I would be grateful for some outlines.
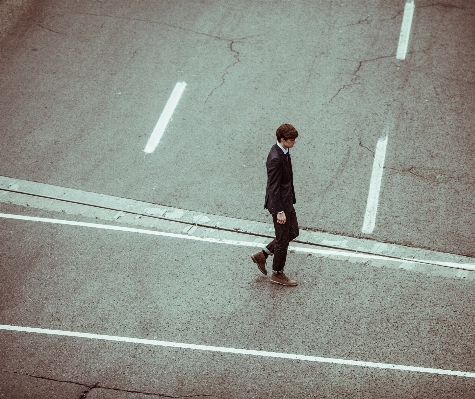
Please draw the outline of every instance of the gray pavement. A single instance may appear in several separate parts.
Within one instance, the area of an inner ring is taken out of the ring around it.
[[[265,178],[263,163],[276,128],[283,121],[291,121],[302,133],[294,152],[300,225],[346,236],[363,236],[361,232],[376,141],[389,128],[387,164],[374,238],[383,241],[472,256],[473,205],[470,201],[474,167],[469,134],[473,121],[472,59],[473,3],[463,2],[457,7],[445,7],[424,1],[417,3],[410,53],[406,62],[394,58],[404,3],[328,4],[269,2],[240,5],[224,2],[176,6],[163,2],[144,2],[132,5],[114,2],[39,2],[30,29],[20,37],[7,38],[0,71],[2,77],[1,128],[5,138],[0,175],[151,202],[220,215],[262,221],[267,217],[262,207]],[[188,87],[155,154],[145,156],[142,151],[164,105],[177,81],[185,81]]]
[[[0,398],[143,398],[147,397],[286,398],[473,398],[475,378],[445,374],[439,370],[474,373],[473,252],[475,159],[471,132],[474,121],[475,4],[467,0],[450,1],[416,0],[409,50],[405,61],[395,59],[405,1],[212,1],[17,1],[0,1],[0,157],[0,324],[123,337],[360,361],[354,365],[157,346],[0,329]],[[266,156],[278,124],[293,123],[301,133],[293,152],[298,217],[302,233],[290,253],[286,271],[301,284],[293,290],[275,286],[250,261],[249,255],[270,239],[270,219],[263,207]],[[374,233],[361,233],[377,140],[387,133],[388,145]],[[159,145],[151,155],[142,151],[177,81],[188,84]],[[378,369],[373,363],[396,364],[394,369]]]
[[[72,226],[58,226],[4,220],[2,238],[5,250],[21,244],[22,254],[15,257],[3,256],[6,273],[2,273],[2,287],[8,287],[2,296],[2,323],[12,325],[41,326],[53,329],[244,349],[249,349],[464,371],[473,371],[473,311],[467,304],[473,301],[473,282],[352,263],[347,261],[296,254],[289,254],[288,272],[301,283],[295,290],[275,286],[259,273],[241,247],[189,242],[184,247],[182,240],[165,237],[160,238],[122,232],[107,232]],[[402,371],[317,363],[178,349],[31,334],[2,332],[2,368],[5,373],[17,372],[24,376],[35,376],[80,385],[181,397],[188,395],[210,395],[214,397],[264,397],[352,396],[361,388],[366,396],[401,397],[415,389],[423,397],[470,397],[475,379]],[[52,218],[56,213],[29,210],[32,215]]]
[[[34,4],[34,0],[2,0],[0,3],[0,40],[9,35],[21,32],[23,28],[30,26],[27,21],[29,16],[31,15]]]
[[[0,203],[11,204],[26,207],[57,212],[60,218],[65,214],[85,216],[101,222],[145,228],[193,237],[207,237],[216,239],[247,243],[248,246],[263,247],[272,240],[274,232],[273,224],[252,221],[157,205],[140,201],[71,189],[16,179],[0,177]],[[383,243],[372,240],[335,235],[322,232],[300,229],[299,236],[290,247],[292,251],[311,253],[323,256],[346,259],[351,258],[353,262],[383,264],[387,267],[397,267],[403,269],[449,277],[459,277],[471,280],[475,279],[475,262],[473,258],[392,244]],[[11,214],[0,214],[0,218],[16,216]]]

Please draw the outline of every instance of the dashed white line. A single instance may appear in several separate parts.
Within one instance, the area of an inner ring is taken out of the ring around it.
[[[244,355],[305,361],[371,368],[380,369],[388,369],[398,371],[405,371],[412,372],[454,376],[460,377],[475,378],[475,372],[458,371],[443,369],[431,368],[393,364],[369,362],[353,360],[294,354],[256,350],[241,349],[226,347],[209,346],[174,342],[105,335],[58,330],[45,329],[10,325],[0,325],[0,330],[62,336],[128,343],[166,347],[196,350]]]
[[[376,147],[373,169],[371,178],[366,210],[362,230],[363,234],[372,234],[375,224],[380,192],[385,158],[388,139],[387,132],[386,135],[378,140]]]
[[[144,150],[145,153],[152,153],[156,148],[159,142],[162,137],[168,123],[177,105],[186,86],[186,82],[177,82],[175,87],[160,117],[149,139]]]
[[[404,60],[406,57],[409,41],[410,33],[413,17],[415,5],[413,0],[408,0],[405,5],[403,19],[400,34],[398,46],[396,57],[399,60]]]

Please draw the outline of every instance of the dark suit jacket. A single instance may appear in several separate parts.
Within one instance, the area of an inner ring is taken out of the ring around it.
[[[289,152],[289,161],[286,160],[286,156],[276,143],[272,147],[268,155],[266,165],[268,178],[267,182],[265,202],[264,208],[269,210],[270,213],[276,213],[283,211],[288,214],[294,209],[293,205],[296,201],[293,183],[293,177],[291,161]]]

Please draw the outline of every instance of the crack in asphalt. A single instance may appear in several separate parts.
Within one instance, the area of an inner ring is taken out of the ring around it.
[[[420,6],[416,6],[416,8],[430,8],[441,7],[445,9],[455,9],[466,10],[466,7],[464,6],[460,6],[453,4],[441,2],[439,2],[437,3],[428,5]]]
[[[418,177],[425,180],[433,182],[433,180],[421,175],[414,172],[415,168],[414,166],[410,166],[409,168],[400,169],[391,167],[386,167],[383,169],[393,170],[391,171],[397,172],[392,175],[396,174],[403,173],[401,174],[408,173],[416,177]]]
[[[341,91],[356,84],[360,77],[356,75],[358,74],[365,63],[380,60],[380,59],[391,58],[394,56],[392,55],[388,55],[386,56],[382,56],[370,59],[362,60],[358,61],[358,65],[354,71],[353,70],[352,76],[353,76],[350,82],[351,83],[346,84],[339,88],[335,95],[329,100],[329,104],[330,103],[334,100],[333,99],[337,97]],[[352,60],[347,60],[350,61],[354,61]]]
[[[186,32],[204,36],[219,40],[233,42],[237,42],[237,41],[246,39],[256,36],[253,35],[233,40],[234,39],[225,38],[207,33],[197,31],[179,26],[180,25],[175,25],[160,21],[156,21],[144,19],[125,16],[117,16],[105,14],[100,14],[80,12],[75,11],[68,13],[82,15],[86,15],[109,18],[129,20],[159,25],[162,25],[181,30]]]
[[[40,376],[32,374],[26,373],[22,373],[14,371],[3,370],[0,372],[5,373],[19,375],[38,379],[60,383],[64,383],[82,386],[86,388],[78,399],[86,399],[91,391],[95,389],[99,389],[110,390],[120,392],[139,394],[149,396],[175,399],[190,398],[208,397],[212,397],[214,395],[203,394],[189,395],[173,396],[162,394],[142,391],[130,390],[116,388],[103,386],[99,384],[99,382],[91,386],[86,384],[68,380],[63,380]]]
[[[467,8],[463,6],[460,6],[448,3],[438,2],[439,3],[426,5],[421,6],[415,5],[415,9],[430,8],[443,7],[441,8],[450,9],[448,8],[455,9],[466,10]],[[390,18],[380,20],[382,21],[387,21],[392,20],[404,13],[404,10],[402,10],[396,14],[392,17]]]
[[[403,167],[394,167],[384,166],[383,168],[384,170],[393,171],[393,173],[389,173],[388,176],[399,174],[404,174],[406,173],[411,175],[422,180],[432,183],[442,184],[446,184],[450,182],[461,182],[464,180],[466,180],[468,185],[469,184],[473,185],[475,182],[466,179],[468,175],[464,174],[458,174],[457,172],[453,172],[451,176],[446,169],[423,168],[419,168],[413,165],[405,168]],[[365,149],[369,152],[374,155],[376,153],[372,149],[364,145],[361,137],[358,136],[359,146]],[[436,156],[432,155],[433,159]]]
[[[466,174],[462,174],[455,172],[450,173],[450,172],[444,169],[428,168],[419,168],[413,165],[405,168],[389,167],[384,168],[393,171],[392,175],[398,174],[402,174],[407,173],[415,177],[428,182],[432,183],[443,184],[447,184],[452,182],[459,183],[463,183],[464,181],[468,184],[473,185],[475,182]]]
[[[369,16],[366,17],[366,18],[358,20],[356,23],[349,24],[341,26],[338,26],[334,28],[337,29],[346,27],[360,25],[365,24],[369,24],[373,21],[369,20]]]
[[[56,382],[73,384],[76,385],[87,387],[88,388],[92,388],[86,384],[80,383],[74,381],[66,380],[62,380],[41,376],[36,375],[27,373],[23,373],[15,371],[1,370],[2,373],[12,374],[29,377],[39,379]]]
[[[465,10],[468,8],[464,6],[460,6],[448,3],[440,2],[438,2],[438,3],[420,6],[416,4],[414,9],[430,8],[443,7],[441,8],[448,9],[456,9]],[[399,12],[394,16],[388,19],[384,19],[381,21],[385,21],[392,20],[404,13],[404,10],[403,10]]]
[[[98,383],[97,383],[93,386],[89,386],[85,385],[87,388],[81,395],[79,398],[80,399],[86,399],[89,393],[94,389],[98,387]]]
[[[375,153],[376,152],[372,150],[364,145],[363,146],[362,139],[361,137],[358,137],[359,142],[359,146],[367,150],[374,155]]]
[[[38,23],[36,25],[41,28],[48,31],[53,32],[53,33],[65,36],[67,36],[66,34],[56,31],[50,28],[44,26]]]
[[[165,398],[176,399],[191,398],[208,397],[212,397],[212,395],[202,394],[190,395],[178,396],[174,396],[156,393],[141,391],[130,390],[115,388],[101,386],[97,384],[95,386],[91,387],[81,395],[79,399],[87,399],[87,395],[94,389],[101,389],[128,393],[139,394],[147,396]]]
[[[396,14],[392,17],[390,18],[380,20],[382,21],[388,21],[393,20],[398,17],[404,13],[404,10],[402,10]]]
[[[351,87],[356,83],[359,78],[360,77],[357,77],[352,79],[351,83],[343,85],[337,92],[329,101],[330,104],[333,100],[333,99],[337,97],[341,91],[349,87]]]
[[[237,40],[242,40],[244,39],[240,39],[236,40],[230,40],[229,48],[233,55],[234,59],[235,57],[235,61],[226,67],[222,76],[221,77],[222,82],[209,93],[205,101],[205,103],[206,103],[213,93],[225,84],[226,79],[225,78],[228,73],[229,73],[229,69],[231,68],[240,62],[240,58],[239,57],[240,53],[236,50],[233,47],[234,44],[240,42]]]
[[[231,68],[240,62],[239,52],[233,48],[234,44],[240,43],[244,40],[255,36],[256,35],[247,36],[242,38],[232,39],[222,37],[210,34],[189,29],[176,25],[166,23],[131,17],[115,16],[104,14],[87,13],[77,12],[73,12],[74,14],[85,15],[89,15],[93,16],[110,18],[130,20],[143,22],[160,25],[164,25],[173,28],[181,30],[198,35],[201,35],[212,38],[217,40],[229,42],[229,48],[234,58],[236,60],[226,67],[221,77],[221,83],[212,90],[208,95],[204,103],[206,103],[214,92],[224,85],[226,80],[225,78]]]
[[[84,15],[88,15],[92,16],[109,18],[118,19],[128,20],[142,22],[153,24],[162,25],[181,30],[191,33],[205,36],[221,40],[226,40],[220,38],[220,37],[202,32],[200,32],[185,28],[175,25],[167,23],[144,19],[124,16],[117,16],[105,14],[100,14],[81,12],[73,11],[75,12],[68,12],[72,14]]]

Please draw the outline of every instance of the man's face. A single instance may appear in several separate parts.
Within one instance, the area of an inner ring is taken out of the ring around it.
[[[295,138],[292,138],[288,139],[282,139],[280,143],[281,144],[283,148],[289,149],[293,147],[296,141],[296,139]]]

